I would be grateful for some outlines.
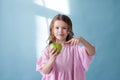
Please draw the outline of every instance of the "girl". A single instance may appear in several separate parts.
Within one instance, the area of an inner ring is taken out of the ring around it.
[[[36,66],[36,70],[40,72],[43,75],[42,80],[86,80],[85,75],[85,73],[88,69],[90,63],[94,54],[95,54],[95,48],[87,41],[83,38],[81,37],[73,38],[72,23],[69,17],[65,15],[59,14],[53,18],[53,19],[50,25],[50,29],[49,44],[44,50],[37,62]],[[62,44],[62,49],[60,53],[55,49],[50,49],[49,45],[52,43],[57,43]],[[80,43],[84,44],[81,46],[77,45]]]

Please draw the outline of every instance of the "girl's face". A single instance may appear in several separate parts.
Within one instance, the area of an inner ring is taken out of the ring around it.
[[[68,26],[64,21],[60,20],[56,20],[54,23],[53,33],[56,39],[56,41],[59,41],[62,42],[60,41],[65,42],[66,40],[66,38],[68,34]]]

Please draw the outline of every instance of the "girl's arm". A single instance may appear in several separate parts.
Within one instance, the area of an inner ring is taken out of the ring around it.
[[[78,38],[73,38],[65,43],[70,43],[71,45],[75,45],[80,43],[81,42],[85,47],[89,55],[94,55],[95,54],[95,50],[94,46],[91,45],[88,41],[81,37],[76,37]]]
[[[47,63],[46,63],[42,69],[42,72],[45,74],[49,73],[52,68],[52,66],[55,60],[57,55],[58,55],[58,53],[56,49],[51,49],[50,52],[50,58]]]
[[[49,59],[49,60],[44,66],[42,69],[42,72],[45,74],[49,73],[52,68],[52,63],[53,65],[54,60]]]
[[[81,37],[79,37],[79,41],[84,45],[89,55],[94,55],[95,53],[95,47],[88,42],[88,41]]]

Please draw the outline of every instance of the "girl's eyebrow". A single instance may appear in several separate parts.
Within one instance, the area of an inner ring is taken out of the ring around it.
[[[68,26],[63,26],[64,28],[68,28]]]

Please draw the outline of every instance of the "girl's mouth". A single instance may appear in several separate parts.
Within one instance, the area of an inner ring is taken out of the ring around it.
[[[59,36],[64,36],[64,34],[59,34]]]

